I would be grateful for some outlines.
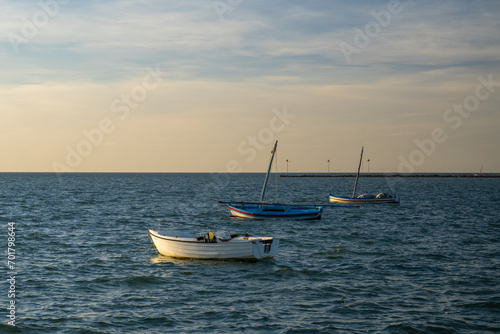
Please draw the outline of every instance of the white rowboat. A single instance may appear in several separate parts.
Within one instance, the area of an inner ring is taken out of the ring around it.
[[[158,252],[163,255],[179,258],[198,259],[264,259],[274,257],[277,253],[279,245],[279,238],[269,237],[258,237],[240,236],[232,235],[225,238],[217,236],[212,232],[205,234],[197,234],[179,231],[169,230],[162,230],[156,231],[149,228],[148,235],[151,241]]]

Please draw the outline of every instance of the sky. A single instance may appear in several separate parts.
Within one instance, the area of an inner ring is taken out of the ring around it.
[[[56,0],[10,1],[0,0],[0,172],[265,172],[274,141],[278,139],[277,170],[293,172],[355,172],[360,152],[364,146],[363,170],[380,172],[500,172],[500,1],[486,1],[355,1],[164,0]]]

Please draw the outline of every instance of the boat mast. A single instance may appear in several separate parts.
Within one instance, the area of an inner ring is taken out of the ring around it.
[[[274,156],[276,152],[277,144],[278,141],[276,140],[273,150],[271,152],[271,156],[268,169],[265,180],[262,190],[260,200],[260,202],[263,202],[265,199],[265,195],[269,178],[270,173]]]
[[[351,197],[354,198],[355,196],[358,180],[360,172],[360,168],[362,163],[363,149],[365,147],[362,147],[360,159],[358,167],[358,169],[356,178],[353,192]]]

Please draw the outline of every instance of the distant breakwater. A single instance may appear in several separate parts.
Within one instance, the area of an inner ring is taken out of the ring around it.
[[[365,177],[422,177],[441,178],[445,177],[452,178],[499,178],[500,174],[494,173],[480,173],[482,174],[474,173],[372,173],[368,174],[360,174],[360,176]],[[350,173],[340,173],[338,174],[283,174],[279,177],[356,177],[356,174]]]

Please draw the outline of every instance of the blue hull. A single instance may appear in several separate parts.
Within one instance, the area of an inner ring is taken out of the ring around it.
[[[299,219],[303,220],[312,219],[320,219],[324,208],[321,206],[302,206],[282,204],[237,203],[233,202],[234,203],[227,203],[230,210],[231,216],[243,218],[262,219]]]

